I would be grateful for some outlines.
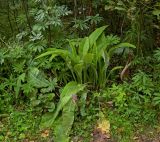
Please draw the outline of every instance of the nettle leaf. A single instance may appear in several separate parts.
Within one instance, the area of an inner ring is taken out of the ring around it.
[[[24,94],[28,94],[33,92],[34,90],[34,86],[33,85],[29,83],[26,83],[22,85],[22,89]]]
[[[22,32],[16,35],[16,37],[19,41],[23,39],[21,38],[25,38],[23,37],[27,36],[28,33],[26,31],[22,31]]]
[[[55,27],[59,26],[62,26],[62,22],[61,19],[60,19],[57,17],[51,17],[50,19],[49,17],[48,23],[47,21],[45,25],[47,26],[52,25],[54,25]]]
[[[49,79],[48,84],[46,88],[41,89],[41,92],[44,93],[53,92],[51,91],[55,90],[55,86],[57,86],[57,79],[55,77],[52,81],[52,79]]]
[[[13,68],[14,72],[18,73],[22,73],[25,65],[26,60],[25,62],[25,60],[14,64],[13,63]]]
[[[55,103],[52,102],[48,102],[45,107],[46,108],[48,109],[48,112],[53,112],[55,109]]]
[[[38,106],[41,102],[41,100],[32,100],[31,103],[32,106],[34,107]]]

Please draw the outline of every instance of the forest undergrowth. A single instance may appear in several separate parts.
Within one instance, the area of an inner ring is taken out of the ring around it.
[[[160,142],[160,35],[160,1],[149,0],[69,0],[0,0],[0,141],[5,142]]]

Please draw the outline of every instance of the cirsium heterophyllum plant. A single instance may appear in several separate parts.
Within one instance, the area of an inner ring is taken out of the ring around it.
[[[105,30],[107,26],[104,26],[97,29],[87,37],[81,38],[82,39],[77,39],[69,40],[69,47],[70,48],[66,49],[48,48],[46,52],[36,58],[40,58],[46,56],[51,55],[50,60],[51,61],[58,56],[61,56],[69,69],[71,72],[74,81],[76,81],[79,83],[85,83],[90,84],[97,88],[98,89],[105,87],[105,86],[110,75],[113,71],[121,68],[121,66],[117,66],[109,70],[110,61],[116,49],[121,48],[128,47],[135,48],[135,46],[131,44],[127,43],[120,43],[120,41],[118,37],[114,36],[105,36],[104,31]]]

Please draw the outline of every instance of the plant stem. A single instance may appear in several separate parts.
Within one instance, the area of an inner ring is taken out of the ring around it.
[[[31,33],[32,30],[29,18],[28,11],[28,1],[26,0],[22,0],[22,3],[25,14],[27,21],[28,26],[30,30]]]
[[[14,19],[18,33],[20,33],[20,32],[17,21],[17,12],[18,14],[17,10],[13,10],[13,13]],[[15,1],[14,0],[12,1],[14,8],[15,6]]]
[[[7,0],[7,7],[8,19],[11,31],[13,34],[14,36],[14,33],[11,21],[10,15],[10,11],[9,2]]]

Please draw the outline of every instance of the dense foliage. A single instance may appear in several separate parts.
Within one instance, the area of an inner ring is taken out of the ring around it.
[[[0,141],[9,142],[25,141],[28,142],[35,141],[39,142],[43,141],[68,142],[104,142],[109,141],[122,142],[155,140],[160,141],[157,137],[159,131],[160,85],[160,1],[158,0],[67,0],[0,0]]]

